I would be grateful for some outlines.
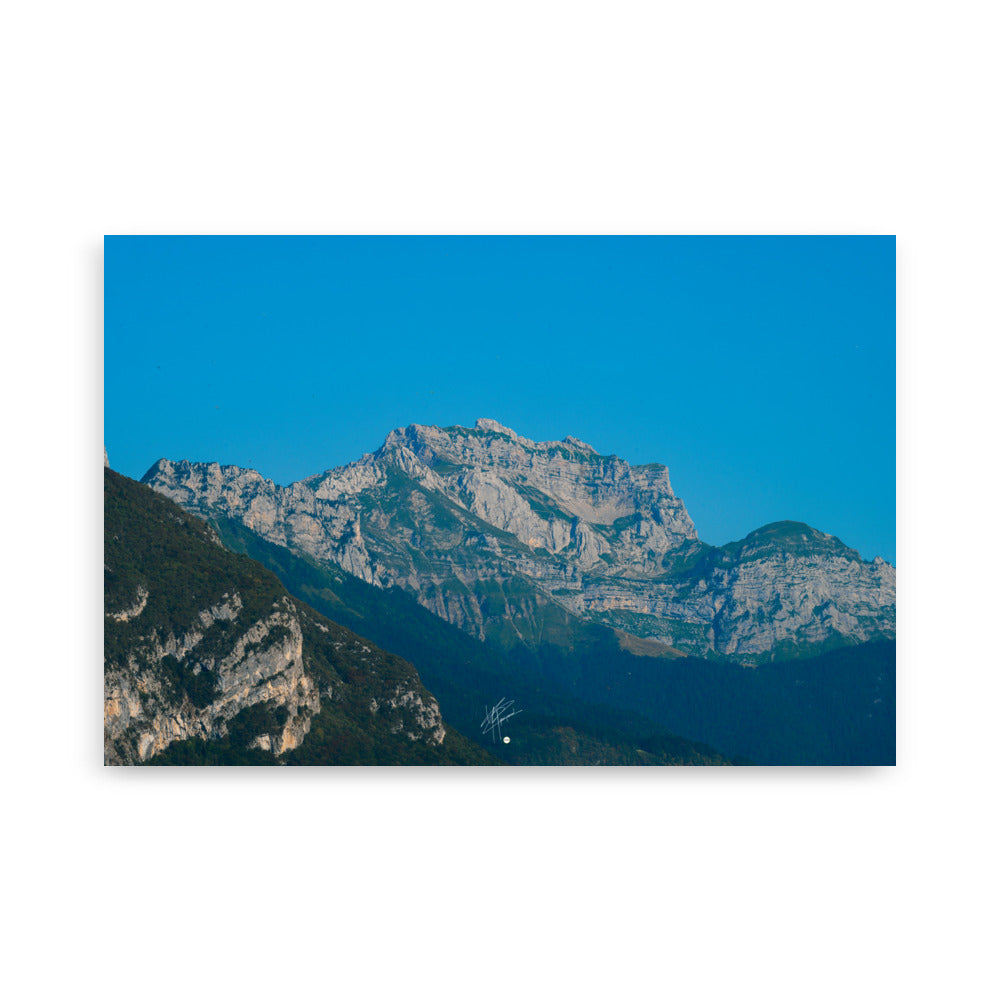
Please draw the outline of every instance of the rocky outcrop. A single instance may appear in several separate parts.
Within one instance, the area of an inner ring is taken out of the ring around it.
[[[687,652],[757,658],[802,646],[894,636],[895,569],[883,561],[867,562],[837,539],[793,522],[771,525],[734,544],[716,549],[701,543],[664,465],[631,466],[616,456],[602,456],[578,438],[535,443],[493,420],[479,419],[473,428],[413,426],[391,432],[377,453],[282,488],[251,469],[161,459],[143,480],[194,513],[233,518],[270,541],[336,564],[377,587],[398,585],[412,592],[424,606],[474,635],[535,643],[552,639],[561,619],[599,621]]]
[[[218,739],[228,734],[227,723],[245,709],[261,702],[282,710],[279,729],[258,739],[257,745],[278,755],[300,745],[320,704],[318,686],[306,672],[303,660],[302,631],[291,602],[242,631],[225,655],[198,655],[206,632],[213,622],[234,620],[241,601],[236,593],[225,606],[204,610],[188,632],[153,636],[137,644],[124,663],[112,665],[105,672],[105,731],[106,763],[132,763],[146,761],[175,741],[191,738]],[[202,706],[188,694],[178,690],[177,671],[189,666],[193,677],[208,676],[214,680],[211,702]]]

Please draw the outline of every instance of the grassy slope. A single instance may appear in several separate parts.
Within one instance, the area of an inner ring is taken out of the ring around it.
[[[895,762],[895,642],[877,641],[749,668],[724,660],[635,657],[605,636],[595,635],[594,645],[571,656],[554,646],[521,654],[542,674],[565,682],[578,696],[641,712],[663,726],[714,746],[733,758],[748,758],[759,764],[889,765]]]

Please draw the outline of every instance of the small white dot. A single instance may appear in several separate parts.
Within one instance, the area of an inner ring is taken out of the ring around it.
[[[510,743],[510,737],[508,736],[503,737],[503,741],[506,745],[506,743]]]

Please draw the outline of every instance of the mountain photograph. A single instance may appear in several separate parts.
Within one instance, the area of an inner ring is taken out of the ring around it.
[[[106,765],[549,765],[893,765],[896,745],[895,392],[894,240],[880,237],[668,238],[107,237],[105,243],[105,568],[104,756]]]

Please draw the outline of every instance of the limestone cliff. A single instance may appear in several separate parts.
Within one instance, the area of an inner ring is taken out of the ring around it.
[[[121,661],[109,665],[105,672],[105,731],[106,763],[146,762],[174,742],[191,738],[218,739],[228,734],[228,724],[244,709],[261,703],[280,710],[275,731],[256,735],[256,746],[280,754],[300,745],[319,706],[319,692],[315,681],[306,674],[303,659],[302,631],[290,600],[242,632],[226,655],[205,654],[199,649],[212,622],[234,620],[241,600],[238,593],[217,608],[203,610],[185,633],[151,634]],[[185,690],[177,682],[177,670],[189,665],[193,677],[211,677],[214,682],[208,704],[203,704],[195,689]]]
[[[616,456],[603,456],[577,438],[535,443],[492,420],[480,419],[473,428],[413,426],[391,432],[377,453],[282,488],[251,469],[161,459],[143,480],[196,514],[234,518],[269,541],[338,565],[371,584],[407,588],[426,607],[474,635],[530,644],[557,640],[576,621],[599,621],[680,651],[757,659],[803,647],[892,636],[895,630],[895,569],[882,561],[868,562],[835,538],[791,521],[768,526],[729,546],[714,548],[701,542],[664,465],[631,466]]]

